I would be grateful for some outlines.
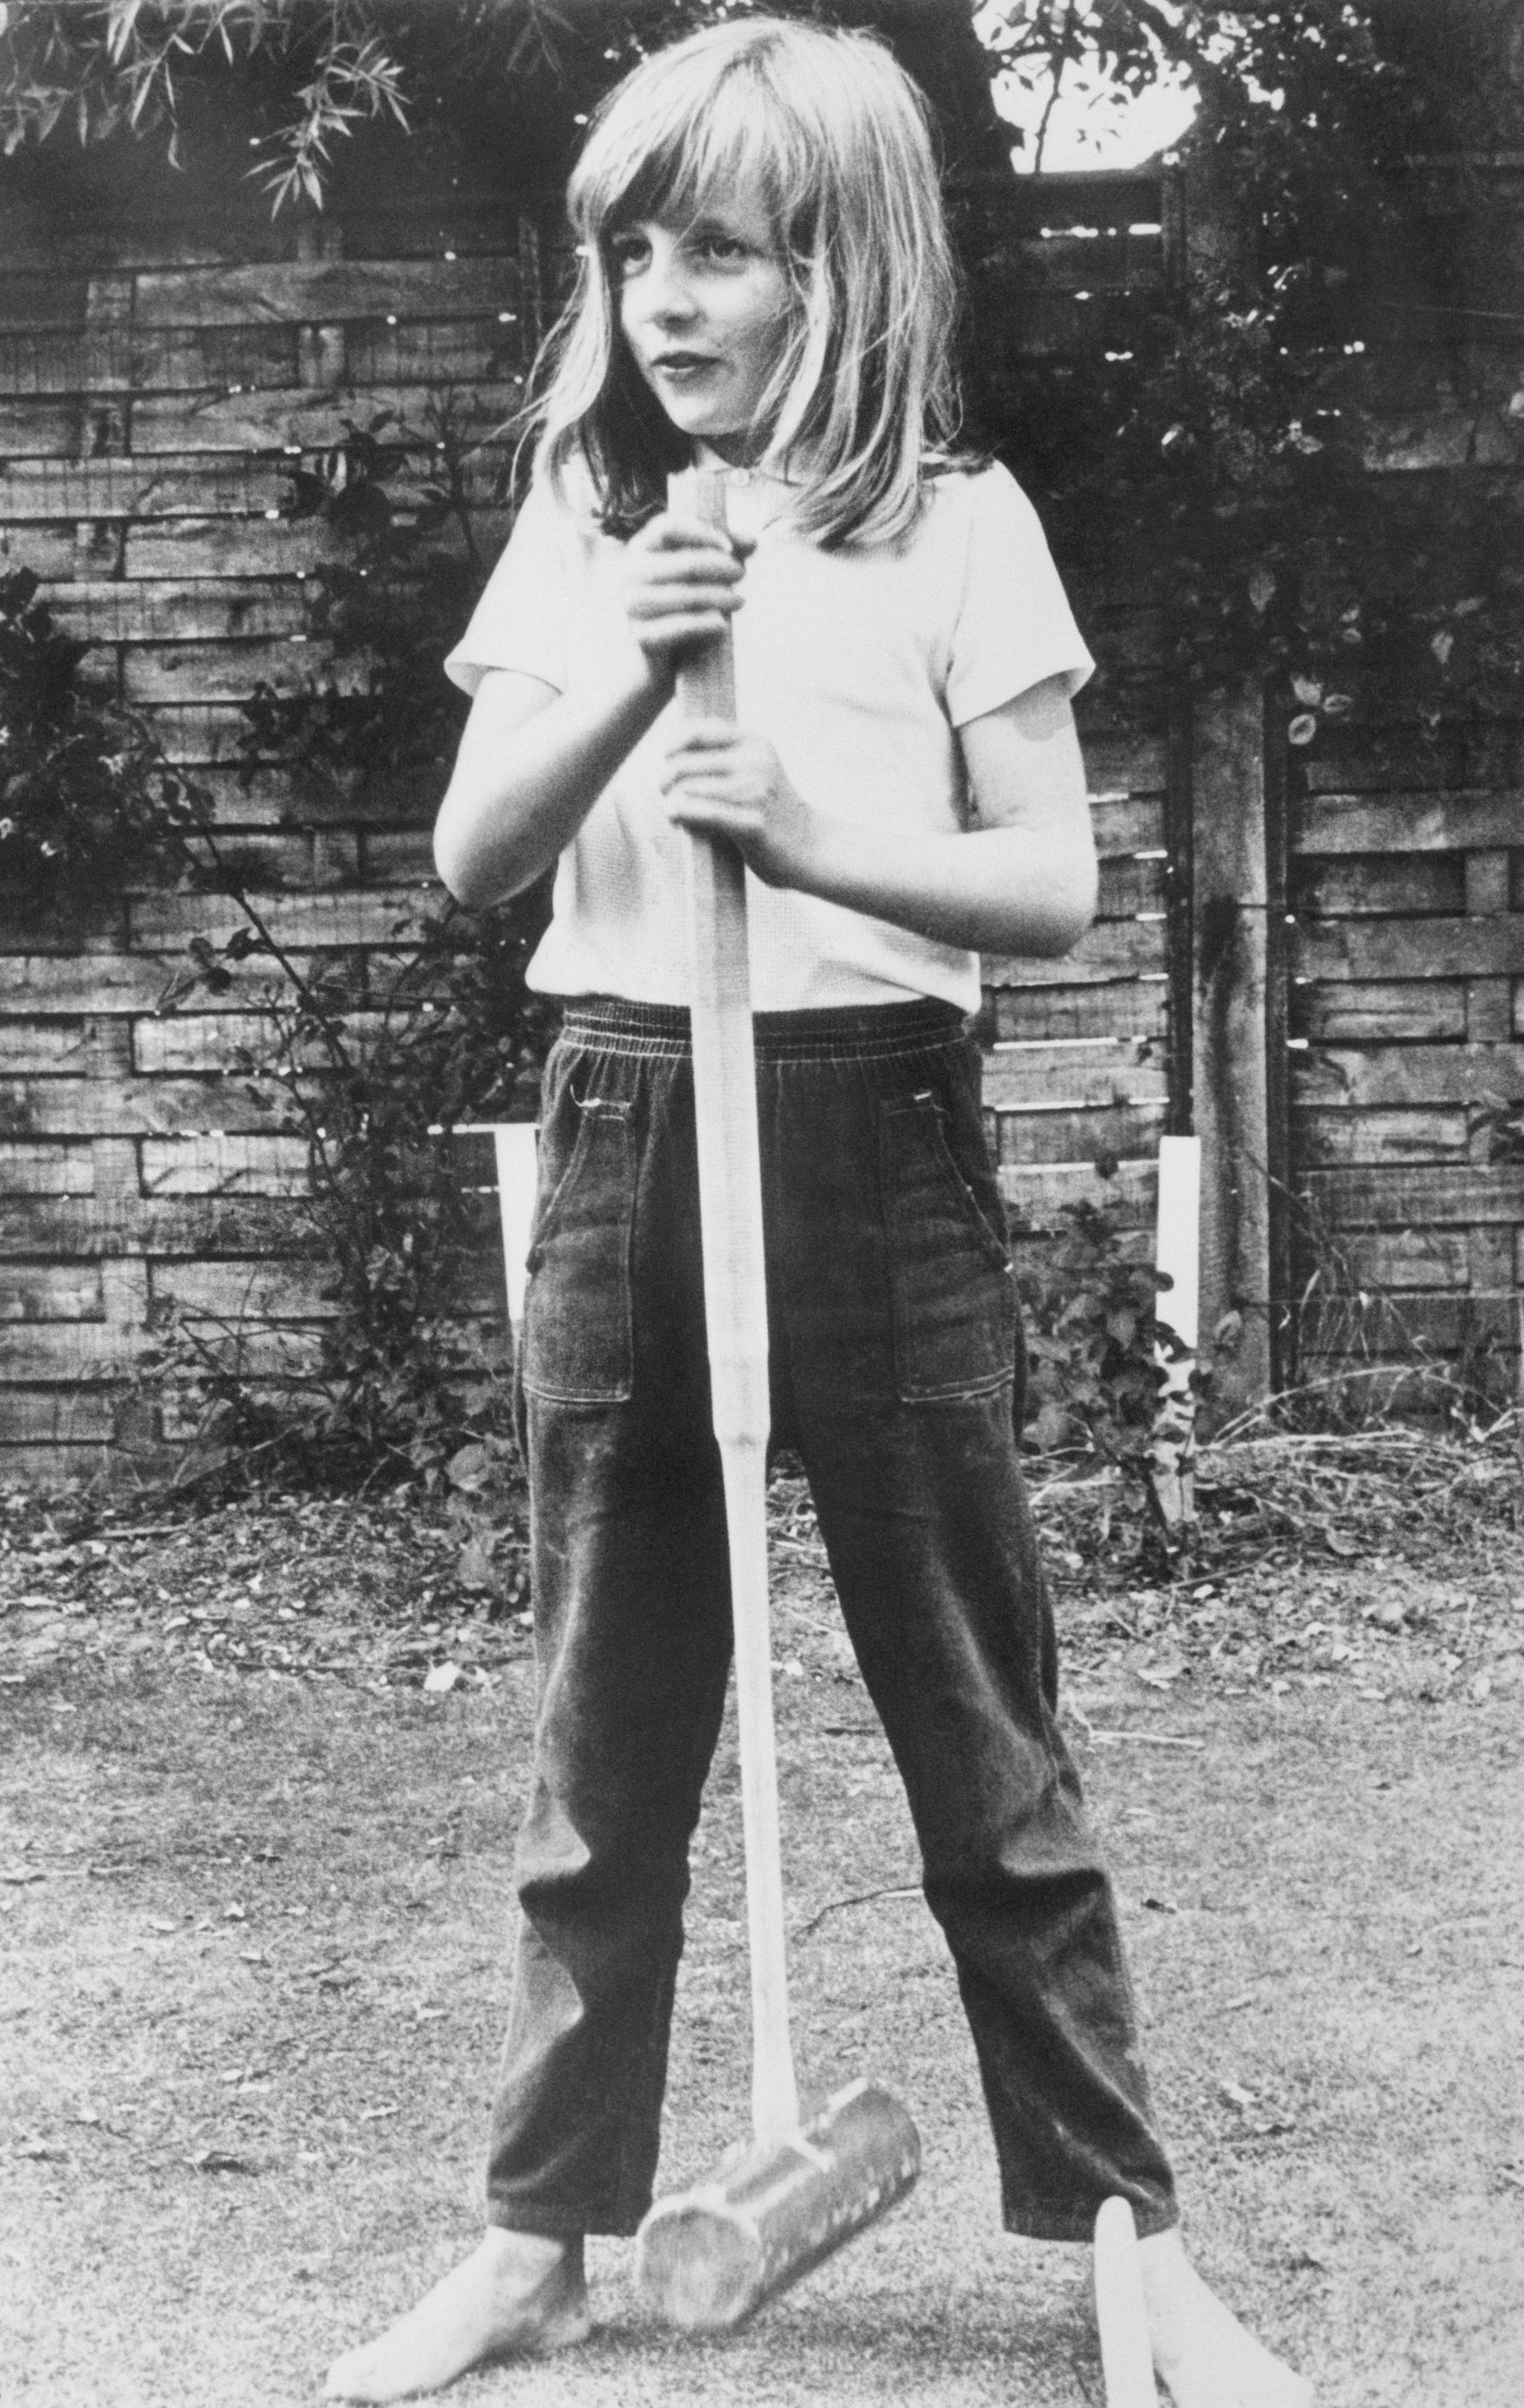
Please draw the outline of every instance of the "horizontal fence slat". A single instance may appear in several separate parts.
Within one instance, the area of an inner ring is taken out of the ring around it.
[[[76,1321],[103,1318],[104,1307],[99,1266],[85,1264],[39,1265],[12,1263],[0,1265],[0,1322]],[[8,1348],[0,1348],[0,1363],[8,1360]]]
[[[140,389],[198,390],[235,382],[287,386],[299,382],[299,331],[296,326],[235,326],[205,330],[152,330],[125,323],[96,328],[15,331],[0,315],[0,397],[21,399],[48,394],[66,395]]]
[[[1524,1096],[1524,1044],[1442,1045],[1427,1046],[1377,1045],[1367,1049],[1319,1047],[1290,1054],[1292,1098],[1299,1103],[1342,1104],[1353,1107],[1479,1103],[1487,1098]]]
[[[1081,287],[1086,298],[1060,288],[1005,285],[1009,298],[1003,301],[992,279],[974,279],[970,316],[979,357],[981,382],[998,389],[1002,377],[1028,373],[1033,361],[1075,358],[1091,361],[1099,349],[1130,349],[1160,295],[1157,282],[1102,287]],[[1020,313],[1015,324],[1003,318],[1003,310]]]
[[[990,995],[989,1009],[994,1035],[1000,1040],[1042,1042],[1123,1038],[1163,1045],[1168,1032],[1168,983],[1161,975],[1156,980],[1075,989],[1038,988],[1000,990]]]
[[[1105,796],[1134,797],[1148,796],[1161,799],[1168,781],[1166,745],[1162,736],[1142,728],[1103,728],[1091,723],[1095,705],[1088,688],[1076,699],[1075,709],[1091,798]],[[1145,841],[1156,841],[1151,835]]]
[[[1465,866],[1462,854],[1419,853],[1408,856],[1300,858],[1293,864],[1288,900],[1295,912],[1331,917],[1459,914],[1465,910]]]
[[[303,950],[392,945],[414,942],[420,934],[424,909],[442,907],[445,891],[434,884],[428,897],[404,901],[402,890],[345,890],[335,893],[296,895],[274,894],[254,898],[261,918],[278,943]],[[134,944],[162,947],[195,935],[219,942],[248,923],[237,904],[222,895],[165,893],[129,897],[130,924]],[[266,976],[275,974],[276,965],[265,962]]]
[[[1079,1163],[1143,1156],[1155,1150],[1165,1111],[1162,1104],[1133,1106],[1099,1105],[1090,1109],[1033,1111],[1000,1111],[996,1116],[998,1161],[1018,1167]]]
[[[117,1419],[112,1397],[100,1391],[78,1390],[72,1384],[64,1389],[0,1385],[0,1446],[20,1445],[49,1449],[49,1458],[58,1465],[53,1449],[108,1445],[117,1434]],[[55,1468],[50,1485],[67,1466]]]
[[[0,1065],[14,1076],[65,1076],[96,1079],[127,1077],[133,1068],[128,1028],[122,1021],[93,1017],[75,1021],[10,1019],[5,1023],[0,1050]],[[0,954],[0,983],[7,983],[4,954]]]
[[[114,1448],[102,1444],[71,1444],[62,1441],[30,1445],[0,1438],[0,1485],[24,1493],[31,1488],[52,1492],[60,1487],[85,1486],[108,1482],[121,1475],[122,1457]]]
[[[1072,234],[1061,232],[1018,237],[1003,244],[999,264],[979,263],[973,276],[984,303],[1018,310],[1022,296],[1034,292],[1096,293],[1157,287],[1162,280],[1161,237],[1157,230],[1147,235],[1131,235],[1124,229],[1098,229]]]
[[[31,1142],[0,1138],[0,1195],[7,1197],[92,1197],[94,1187],[94,1165],[89,1144]]]
[[[243,749],[250,731],[249,718],[235,700],[221,703],[161,700],[144,709],[143,714],[166,757],[177,765],[201,768],[221,765],[237,770],[252,763],[253,755]]]
[[[1406,981],[1316,983],[1299,979],[1292,991],[1291,1016],[1297,1032],[1315,1041],[1460,1039],[1466,1034],[1466,994],[1461,982]]]
[[[300,518],[229,517],[171,518],[132,523],[127,531],[122,571],[126,580],[229,578],[309,575],[323,568],[354,561],[354,544],[321,516]],[[474,528],[484,563],[491,561],[506,543],[512,521],[509,511],[483,509],[474,515]],[[457,549],[457,532],[448,524],[430,539],[431,549],[442,552]]]
[[[1517,788],[1519,781],[1516,745],[1509,722],[1483,720],[1418,726],[1416,711],[1392,709],[1379,722],[1356,719],[1330,726],[1303,762],[1300,774],[1309,795],[1360,794],[1394,796],[1406,793],[1434,800],[1441,792]]]
[[[1167,862],[1128,854],[1103,858],[1100,866],[1099,911],[1104,919],[1118,919],[1141,912],[1161,914],[1167,903]]]
[[[143,1192],[147,1197],[240,1194],[267,1197],[298,1197],[308,1191],[309,1154],[305,1140],[292,1136],[234,1136],[220,1134],[180,1138],[144,1138],[139,1149]]]
[[[1000,1046],[984,1056],[982,1092],[985,1108],[1016,1112],[1037,1105],[1075,1107],[1163,1101],[1168,1094],[1165,1068],[1152,1049],[1135,1039],[1108,1039],[1079,1045]]]
[[[1367,1230],[1318,1232],[1318,1260],[1305,1259],[1309,1232],[1293,1219],[1294,1284],[1301,1291],[1316,1273],[1317,1286],[1351,1291],[1432,1292],[1469,1287],[1471,1275],[1468,1231],[1456,1228],[1403,1228],[1392,1231]]]
[[[0,464],[0,523],[21,526],[35,523],[221,517],[278,519],[291,510],[292,469],[311,460],[220,453],[198,447],[180,456],[64,458],[10,458]],[[466,492],[473,503],[492,508],[510,458],[507,447],[484,445],[466,466]],[[421,452],[406,459],[388,485],[395,506],[416,508],[434,463]]]
[[[1365,1164],[1464,1159],[1467,1148],[1468,1118],[1463,1108],[1450,1110],[1416,1108],[1349,1111],[1302,1109],[1291,1113],[1290,1139],[1293,1158],[1301,1165]]]
[[[1385,979],[1510,976],[1524,973],[1524,911],[1469,917],[1403,918],[1379,922],[1299,923],[1293,933],[1292,953],[1297,974],[1312,979],[1364,981]]]
[[[237,1319],[248,1317],[306,1321],[334,1318],[339,1309],[331,1292],[335,1277],[328,1264],[234,1257],[214,1261],[164,1261],[150,1266],[150,1291],[156,1307],[176,1310],[191,1317]]]
[[[259,1197],[122,1197],[0,1200],[0,1256],[85,1261],[133,1254],[298,1254],[311,1251],[310,1240],[297,1225],[288,1203]]]
[[[998,1172],[1002,1193],[1019,1227],[1035,1231],[1061,1228],[1063,1207],[1083,1202],[1110,1211],[1121,1226],[1139,1226],[1152,1215],[1157,1193],[1157,1162],[1148,1160],[1119,1163],[1115,1176],[1104,1180],[1090,1163],[1027,1168],[1004,1164]]]
[[[1426,1296],[1370,1296],[1358,1306],[1346,1299],[1332,1299],[1309,1306],[1299,1323],[1299,1359],[1306,1371],[1329,1369],[1336,1358],[1403,1360],[1420,1351],[1437,1358],[1454,1357],[1488,1340],[1509,1354],[1517,1352],[1517,1313],[1512,1294],[1474,1292],[1463,1295]]]
[[[7,327],[47,327],[78,324],[84,321],[88,293],[88,278],[81,274],[70,274],[51,265],[49,272],[12,273],[0,277],[0,323]],[[13,248],[6,255],[17,255]]]
[[[1298,1175],[1298,1194],[1333,1226],[1424,1227],[1444,1226],[1483,1226],[1524,1222],[1524,1164],[1488,1166],[1403,1167],[1313,1170]]]
[[[183,580],[83,582],[45,587],[42,595],[64,632],[89,643],[170,643],[290,637],[306,631],[309,612],[303,584],[295,576]]]
[[[1524,790],[1513,790],[1390,796],[1328,794],[1314,796],[1295,809],[1291,841],[1294,853],[1370,854],[1505,847],[1524,843]]]
[[[129,1023],[132,1054],[141,1090],[151,1092],[158,1080],[181,1078],[189,1074],[232,1073],[242,1076],[239,1055],[247,1051],[258,1062],[268,1056],[273,1036],[270,1020],[263,1014],[235,1010],[226,1011],[138,1017]],[[363,1051],[368,1039],[384,1025],[384,1014],[377,1012],[343,1014],[338,1023],[347,1042]],[[306,1056],[306,1067],[319,1067],[324,1057],[320,1042],[315,1040]]]
[[[1145,850],[1161,853],[1164,847],[1163,797],[1145,794],[1120,796],[1103,791],[1091,791],[1090,817],[1098,852],[1103,858],[1132,855]],[[1099,789],[1100,781],[1091,770],[1091,789]]]
[[[72,1387],[117,1385],[132,1378],[152,1382],[164,1343],[162,1332],[86,1322],[73,1323],[26,1324],[6,1336],[7,1386],[32,1383],[66,1383]],[[237,1369],[246,1379],[310,1379],[320,1369],[321,1340],[314,1332],[278,1324],[224,1330],[214,1326],[199,1331],[197,1345],[174,1382],[217,1368]]]
[[[1095,984],[1164,970],[1166,958],[1166,936],[1162,918],[1149,922],[1128,920],[1095,923],[1068,954],[1051,959],[987,955],[982,964],[983,982],[991,988]]]
[[[0,319],[0,400],[104,394],[185,393],[296,387],[303,382],[301,326],[296,322],[165,328],[130,324],[81,330],[14,331]],[[346,325],[335,352],[341,370],[333,380],[349,387],[402,383],[503,382],[524,366],[524,344],[517,312],[493,310],[477,318],[371,321]]]
[[[293,387],[239,394],[222,391],[197,395],[145,394],[130,401],[131,453],[139,458],[151,454],[257,453],[322,451],[344,443],[351,422],[391,410],[416,444],[426,444],[436,391],[427,384],[408,382],[383,386]],[[520,405],[523,385],[509,379],[489,384],[484,380],[470,389],[470,407],[483,437],[505,426]],[[12,438],[7,448],[15,453],[55,452],[64,445],[31,441],[28,422],[23,420],[21,439]],[[39,424],[53,414],[38,404]],[[385,430],[392,441],[400,439],[396,425]],[[4,432],[6,405],[0,405],[0,432]]]
[[[200,1080],[135,1078],[119,1082],[76,1078],[0,1082],[0,1129],[12,1137],[121,1136],[266,1132],[279,1127],[290,1104],[280,1088],[267,1080],[262,1086],[238,1075]],[[263,1106],[254,1100],[251,1087],[263,1097]]]
[[[519,307],[520,287],[516,255],[418,261],[272,261],[139,272],[135,280],[134,314],[141,326],[238,324],[273,321],[321,324],[397,315],[420,318],[477,317]]]
[[[340,1311],[334,1295],[335,1272],[330,1263],[232,1258],[215,1261],[159,1260],[148,1267],[154,1307],[197,1321],[329,1321]],[[503,1312],[503,1283],[500,1256],[496,1253],[466,1262],[452,1292],[459,1312],[490,1316]]]
[[[286,697],[322,685],[351,695],[365,690],[366,665],[352,654],[335,662],[332,644],[298,638],[243,643],[207,641],[192,645],[146,643],[124,648],[121,664],[121,697],[132,706],[163,702],[242,702],[259,683]]]

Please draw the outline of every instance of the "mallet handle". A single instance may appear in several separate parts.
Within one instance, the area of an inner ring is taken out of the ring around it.
[[[691,837],[691,1026],[705,1310],[715,1431],[720,1451],[727,1512],[740,1748],[753,2025],[753,2122],[758,2140],[772,2142],[798,2129],[799,2113],[790,2041],[772,1684],[765,1514],[766,1452],[770,1423],[766,1290],[744,863],[730,842],[695,833]],[[677,675],[678,704],[687,716],[734,718],[734,647],[729,632],[697,652]],[[727,519],[723,476],[693,470],[669,480],[670,505],[723,528]]]

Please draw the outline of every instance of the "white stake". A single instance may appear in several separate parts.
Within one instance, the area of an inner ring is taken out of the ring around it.
[[[1118,2196],[1105,2200],[1097,2217],[1094,2240],[1094,2288],[1106,2408],[1159,2408],[1134,2222],[1129,2202]]]

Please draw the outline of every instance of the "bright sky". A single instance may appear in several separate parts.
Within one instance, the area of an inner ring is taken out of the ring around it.
[[[1095,77],[1086,79],[1068,70],[1047,130],[1041,165],[1047,173],[1131,168],[1177,142],[1189,128],[1196,110],[1195,95],[1183,78],[1164,79],[1135,99]],[[1027,133],[1027,143],[1012,151],[1018,172],[1032,172],[1035,164],[1034,141],[1051,92],[1050,79],[1033,70],[1030,83],[1014,71],[994,83],[995,105],[1002,115]]]

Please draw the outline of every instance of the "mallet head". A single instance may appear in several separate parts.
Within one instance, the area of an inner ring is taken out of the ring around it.
[[[740,2150],[708,2180],[656,2203],[636,2236],[636,2279],[644,2294],[668,2322],[690,2330],[731,2329],[893,2204],[915,2182],[921,2163],[919,2135],[905,2110],[880,2087],[860,2080],[833,2095],[799,2133]]]

